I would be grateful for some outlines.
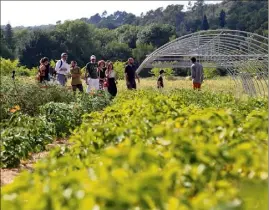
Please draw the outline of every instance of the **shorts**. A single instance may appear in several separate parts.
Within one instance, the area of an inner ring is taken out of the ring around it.
[[[93,90],[99,90],[99,79],[97,79],[87,78],[87,82],[88,84],[86,93],[87,92],[88,93]]]
[[[201,83],[193,83],[193,89],[200,89],[201,87]]]
[[[130,89],[136,89],[136,83],[134,79],[133,81],[129,81],[127,85],[127,88]]]

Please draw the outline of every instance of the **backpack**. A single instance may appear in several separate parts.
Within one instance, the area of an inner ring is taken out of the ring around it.
[[[60,62],[61,60],[61,63],[59,67],[60,68],[61,68],[63,63],[61,59]]]

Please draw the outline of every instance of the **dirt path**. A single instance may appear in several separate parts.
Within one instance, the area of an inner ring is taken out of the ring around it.
[[[38,153],[33,154],[31,158],[29,160],[25,161],[21,161],[21,163],[19,167],[18,168],[4,169],[1,168],[1,186],[11,183],[14,179],[20,172],[24,170],[33,171],[33,167],[36,162],[41,159],[45,158],[48,154],[50,149],[55,147],[58,146],[67,145],[67,139],[59,139],[50,144],[46,145],[47,151],[45,151]]]

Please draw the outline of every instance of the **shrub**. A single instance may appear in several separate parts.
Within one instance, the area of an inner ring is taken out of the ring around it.
[[[17,167],[19,164],[21,159],[25,159],[29,157],[30,153],[37,152],[45,150],[45,145],[52,141],[55,134],[55,132],[53,124],[48,122],[44,116],[32,117],[23,114],[19,111],[14,112],[9,120],[2,124],[1,139],[1,167]]]
[[[121,80],[125,78],[124,74],[125,68],[125,64],[126,66],[125,62],[123,62],[117,61],[113,63],[114,70],[116,73],[117,79]]]
[[[2,84],[0,88],[1,92],[1,100],[3,108],[1,113],[4,113],[4,110],[12,107],[16,105],[20,106],[22,112],[33,116],[37,114],[39,110],[39,106],[43,105],[51,101],[58,102],[63,102],[68,103],[72,101],[75,101],[75,97],[71,91],[66,91],[66,89],[58,85],[49,85],[48,88],[41,88],[40,85],[34,82],[30,79],[25,82],[20,79],[17,79],[13,82],[11,78],[5,77],[2,80]]]
[[[40,107],[40,113],[45,116],[47,120],[55,125],[56,135],[60,137],[70,134],[72,129],[74,129],[80,122],[80,109],[78,105],[61,103],[50,102]]]
[[[154,69],[150,69],[152,70],[150,71],[152,75],[154,75],[156,77],[160,76],[159,75],[159,71],[162,69],[166,72],[165,75],[165,76],[169,77],[173,77],[174,73],[174,70],[172,68],[152,68]]]
[[[28,69],[24,66],[20,66],[19,64],[19,60],[13,60],[13,61],[9,59],[0,58],[1,74],[3,76],[12,76],[12,72],[15,70],[15,75],[20,76],[32,76],[36,74],[37,73],[33,71],[29,69]]]
[[[253,206],[245,206],[246,200],[249,204],[253,198],[243,197],[239,186],[247,184],[253,180],[261,184],[265,184],[268,174],[267,157],[267,130],[268,114],[266,100],[254,99],[257,101],[236,101],[231,95],[216,94],[186,90],[177,90],[169,92],[157,92],[151,90],[127,91],[118,96],[112,106],[108,107],[101,112],[93,112],[86,116],[81,126],[70,139],[74,144],[70,149],[59,148],[55,149],[48,158],[37,165],[33,173],[24,173],[10,185],[3,187],[1,196],[2,206],[6,209],[98,209],[199,209],[203,210],[212,209],[252,209],[257,208],[262,209],[261,203],[255,207],[257,203],[253,202]],[[259,104],[255,111],[253,104]]]

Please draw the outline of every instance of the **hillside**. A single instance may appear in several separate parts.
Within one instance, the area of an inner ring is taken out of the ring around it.
[[[165,8],[159,8],[155,10],[151,10],[146,13],[139,16],[123,11],[118,11],[108,15],[105,10],[102,14],[96,14],[90,17],[84,17],[77,20],[62,22],[58,21],[56,25],[46,25],[31,27],[18,27],[12,28],[11,24],[1,28],[1,56],[5,58],[19,58],[22,65],[25,65],[30,68],[37,65],[39,60],[42,56],[46,56],[52,59],[59,59],[60,52],[67,51],[70,59],[76,59],[80,65],[84,65],[88,61],[90,54],[96,54],[98,58],[115,61],[116,60],[125,60],[131,56],[135,57],[138,63],[145,59],[145,55],[164,44],[180,36],[202,30],[225,28],[237,30],[242,30],[257,33],[264,36],[268,36],[268,1],[246,1],[248,2],[226,0],[218,4],[204,4],[204,0],[200,0],[191,3],[186,11],[183,11],[183,5],[178,4],[170,5]]]

